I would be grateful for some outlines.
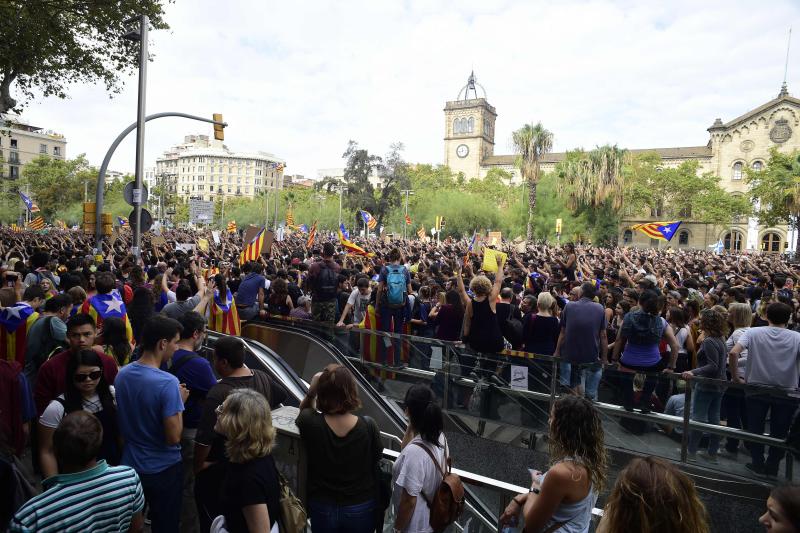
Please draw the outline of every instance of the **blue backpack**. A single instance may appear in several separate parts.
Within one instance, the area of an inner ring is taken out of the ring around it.
[[[407,288],[405,272],[403,267],[399,265],[389,265],[387,268],[388,272],[386,285],[387,289],[387,299],[389,306],[398,307],[405,305],[406,289]]]

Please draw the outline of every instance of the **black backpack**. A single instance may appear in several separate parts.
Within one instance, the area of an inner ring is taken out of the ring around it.
[[[328,301],[333,300],[337,297],[338,279],[338,275],[333,268],[329,266],[323,261],[319,274],[315,279],[314,293],[313,296],[317,301]]]

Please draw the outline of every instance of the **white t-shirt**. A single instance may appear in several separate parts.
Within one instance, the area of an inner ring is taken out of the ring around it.
[[[746,331],[751,327],[737,328],[726,341],[726,347],[729,353],[735,345]],[[748,350],[744,349],[739,356],[737,366],[739,377],[744,378],[745,374],[746,363],[748,355]],[[729,371],[733,372],[729,367]]]
[[[797,389],[800,378],[800,333],[781,327],[766,326],[750,328],[739,339],[737,343],[748,350],[745,371],[745,382],[754,383],[779,386],[784,388]]]
[[[353,312],[353,323],[358,324],[363,321],[370,301],[370,296],[369,292],[366,296],[361,295],[359,289],[357,288],[353,290],[348,298],[347,303],[351,305]]]
[[[409,495],[417,498],[413,514],[403,533],[431,533],[430,520],[430,514],[426,501],[419,493],[423,492],[429,501],[433,498],[441,482],[442,478],[440,471],[434,464],[429,455],[415,443],[420,443],[430,449],[443,469],[445,467],[446,441],[443,433],[440,437],[438,447],[424,441],[417,435],[403,450],[394,465],[393,470],[393,484],[392,503],[396,515],[398,509],[403,487]]]
[[[57,428],[65,414],[65,407],[57,400],[52,400],[48,405],[39,420],[39,422],[42,426],[53,429]],[[103,408],[99,397],[96,393],[93,396],[83,401],[83,410],[93,414],[100,412]],[[115,391],[113,386],[109,386],[110,391],[113,399],[115,396]],[[64,394],[60,394],[57,398],[64,399]]]

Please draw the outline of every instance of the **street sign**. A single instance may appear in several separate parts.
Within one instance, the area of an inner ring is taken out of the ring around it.
[[[153,224],[153,220],[152,216],[148,210],[141,208],[141,231],[145,232],[149,231]],[[136,210],[134,209],[130,214],[128,218],[131,229],[135,228],[136,224],[136,217],[135,219]]]
[[[125,200],[129,205],[133,206],[137,204],[141,205],[147,203],[149,195],[147,188],[143,185],[141,189],[135,189],[135,182],[128,182],[123,189],[123,196]]]
[[[206,201],[193,199],[189,201],[189,206],[190,222],[195,223],[203,223],[207,224],[212,222],[214,217],[214,201]]]

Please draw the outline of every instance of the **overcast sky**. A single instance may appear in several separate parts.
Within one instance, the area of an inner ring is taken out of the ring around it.
[[[261,0],[178,0],[167,8],[166,18],[172,29],[149,34],[153,59],[149,66],[147,112],[179,111],[208,116],[221,111],[228,124],[225,143],[233,150],[271,152],[287,161],[286,172],[315,177],[318,168],[343,166],[341,155],[350,139],[377,153],[384,154],[391,142],[402,141],[408,162],[443,163],[444,102],[455,98],[473,68],[490,101],[498,111],[495,154],[511,153],[510,133],[527,121],[540,121],[554,133],[556,151],[613,142],[627,148],[705,145],[709,139],[706,130],[718,116],[727,121],[777,96],[783,76],[788,27],[800,19],[800,4],[795,0],[733,1],[518,1],[484,0],[331,1],[281,2]],[[30,122],[66,134],[69,158],[84,152],[98,166],[112,139],[136,118],[136,79],[131,77],[121,94],[110,99],[101,86],[73,86],[68,101],[50,98],[33,101],[22,113]],[[182,119],[161,119],[147,125],[145,162],[149,167],[163,151],[191,133],[211,133],[210,127]],[[789,91],[800,96],[800,24],[795,24],[795,41],[789,60]],[[134,134],[118,148],[109,168],[133,172],[135,155]]]

